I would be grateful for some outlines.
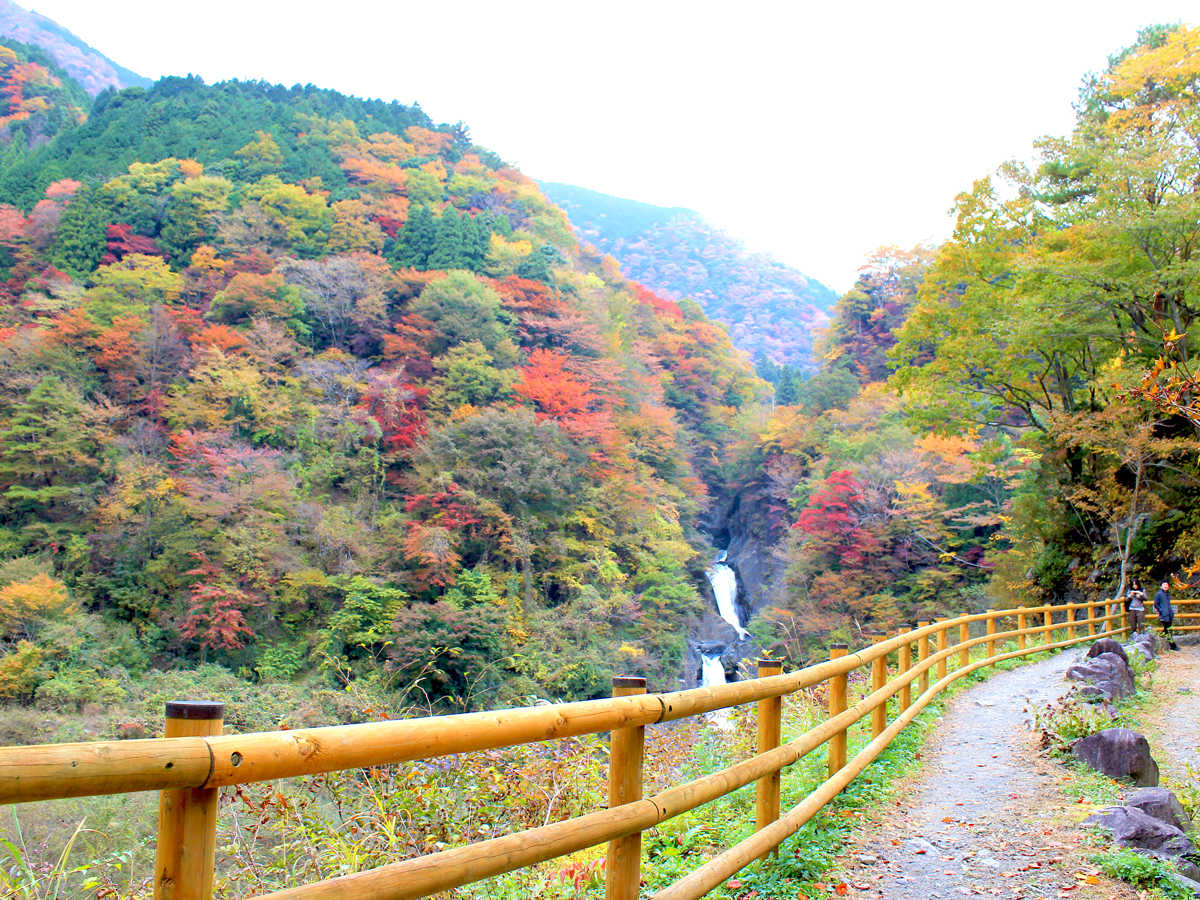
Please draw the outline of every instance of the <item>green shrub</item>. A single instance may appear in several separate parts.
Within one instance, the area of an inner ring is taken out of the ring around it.
[[[281,643],[263,649],[260,655],[260,660],[255,670],[260,679],[267,681],[285,681],[290,679],[304,667],[304,654],[298,645]]]
[[[1125,848],[1115,848],[1092,855],[1091,861],[1099,866],[1110,877],[1122,880],[1138,887],[1155,887],[1171,900],[1188,900],[1194,896],[1192,892],[1173,878],[1174,871],[1163,861],[1137,853],[1133,850]]]
[[[1042,745],[1057,757],[1069,757],[1071,745],[1077,740],[1110,728],[1121,727],[1123,723],[1118,707],[1114,717],[1114,708],[1106,704],[1096,704],[1083,701],[1073,694],[1034,712],[1035,725],[1042,733]]]
[[[77,669],[62,669],[57,675],[38,686],[35,692],[36,704],[42,708],[66,711],[79,710],[86,704],[95,703],[109,706],[124,701],[129,696],[118,680],[110,677],[97,677],[93,672]]]

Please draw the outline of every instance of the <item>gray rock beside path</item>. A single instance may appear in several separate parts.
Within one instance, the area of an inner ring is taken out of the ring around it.
[[[1183,832],[1191,831],[1192,823],[1184,808],[1173,792],[1161,787],[1145,787],[1132,792],[1125,799],[1123,806],[1137,808],[1148,815],[1176,828]]]
[[[1090,816],[1083,822],[1111,831],[1117,844],[1126,847],[1155,851],[1174,857],[1196,853],[1196,848],[1183,832],[1178,828],[1151,816],[1136,807],[1116,806]]]
[[[1125,649],[1119,642],[1112,638],[1101,638],[1093,643],[1087,652],[1086,659],[1092,659],[1104,653],[1111,653],[1118,656],[1128,665],[1128,660]]]
[[[1066,680],[1086,682],[1094,687],[1096,691],[1080,690],[1082,696],[1095,696],[1101,699],[1114,700],[1130,697],[1134,695],[1136,688],[1133,674],[1123,653],[1119,655],[1113,652],[1104,652],[1068,668],[1065,674]]]
[[[1130,848],[1141,854],[1161,860],[1173,866],[1176,870],[1171,879],[1200,898],[1200,868],[1186,856],[1196,854],[1196,847],[1184,832],[1191,828],[1190,819],[1173,793],[1165,789],[1152,787],[1140,789],[1129,794],[1124,805],[1110,808],[1088,817],[1084,822],[1110,831],[1118,845]]]
[[[1153,634],[1149,632],[1143,632],[1138,634],[1133,635],[1128,645],[1130,650],[1139,654],[1146,660],[1153,660],[1157,656],[1160,649],[1160,645],[1157,637]]]
[[[1072,753],[1075,758],[1113,779],[1130,778],[1134,784],[1143,787],[1156,787],[1159,782],[1159,772],[1157,764],[1151,755],[1148,742],[1144,736],[1124,727],[1104,730],[1080,739],[1072,745]]]

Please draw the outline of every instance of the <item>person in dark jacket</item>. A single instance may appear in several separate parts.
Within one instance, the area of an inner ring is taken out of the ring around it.
[[[1178,648],[1170,634],[1175,612],[1171,603],[1168,582],[1163,582],[1160,589],[1154,596],[1153,604],[1165,637],[1171,650],[1177,650]]]

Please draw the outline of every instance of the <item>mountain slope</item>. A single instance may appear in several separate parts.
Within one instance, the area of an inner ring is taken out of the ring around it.
[[[122,88],[131,86],[150,87],[151,81],[121,66],[91,47],[67,29],[41,14],[27,10],[9,0],[0,0],[0,40],[7,38],[43,48],[57,64],[67,71],[93,97],[108,87]]]
[[[585,247],[532,181],[471,140],[465,125],[435,125],[417,108],[304,87],[172,77],[151,87],[101,92],[85,121],[63,119],[48,142],[10,140],[0,161],[0,569],[37,596],[39,625],[18,633],[0,617],[0,662],[52,626],[95,636],[81,663],[50,640],[36,642],[39,668],[19,683],[0,678],[0,699],[36,700],[45,683],[89,685],[93,670],[126,664],[104,650],[136,630],[141,667],[216,661],[262,680],[310,679],[375,691],[389,704],[409,692],[450,709],[537,696],[576,698],[604,695],[615,671],[642,673],[658,686],[677,686],[689,624],[704,611],[697,585],[710,550],[697,529],[740,434],[741,410],[764,402],[764,387],[697,303],[660,298]],[[32,93],[43,69],[0,67],[0,90],[40,109],[11,127],[53,128],[54,96]]]
[[[709,316],[728,325],[734,344],[755,358],[762,356],[811,370],[812,332],[828,324],[827,310],[837,298],[833,291],[768,255],[748,253],[737,240],[710,225],[696,212],[681,208],[666,208],[614,197],[570,185],[540,183],[550,200],[566,211],[581,239],[616,259],[628,276],[673,299],[689,298],[699,302]]]

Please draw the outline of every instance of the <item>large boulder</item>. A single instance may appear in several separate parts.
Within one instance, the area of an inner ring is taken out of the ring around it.
[[[1160,787],[1144,787],[1132,792],[1125,798],[1124,806],[1138,808],[1143,812],[1184,832],[1189,832],[1192,827],[1190,818],[1172,791]]]
[[[1098,690],[1094,692],[1084,692],[1085,695],[1096,696],[1102,699],[1115,700],[1133,696],[1136,690],[1134,678],[1125,656],[1109,652],[1105,652],[1068,668],[1065,675],[1067,680],[1085,682],[1095,686]]]
[[[1089,649],[1085,658],[1092,659],[1104,653],[1111,653],[1118,656],[1128,664],[1128,659],[1124,648],[1119,642],[1112,638],[1101,638],[1094,643]]]
[[[1146,787],[1156,787],[1159,782],[1158,766],[1151,755],[1148,742],[1144,736],[1125,727],[1104,730],[1080,739],[1073,744],[1072,751],[1074,757],[1111,778],[1128,778],[1136,785]]]
[[[1084,824],[1094,825],[1112,832],[1115,842],[1121,846],[1149,850],[1172,856],[1182,856],[1196,853],[1196,848],[1181,830],[1149,815],[1136,807],[1118,806],[1108,808],[1085,819]]]

